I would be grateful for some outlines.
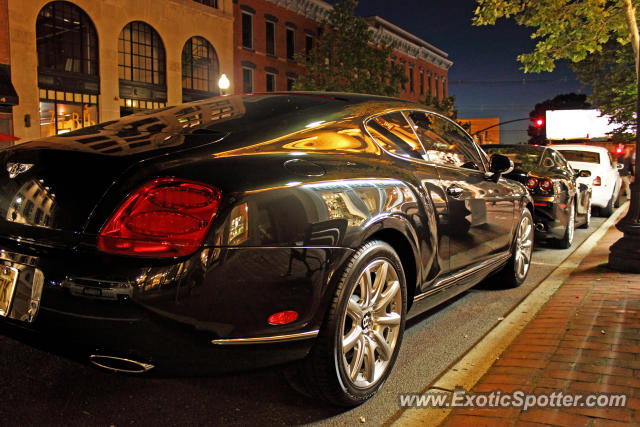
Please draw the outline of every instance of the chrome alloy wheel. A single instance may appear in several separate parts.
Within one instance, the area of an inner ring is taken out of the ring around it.
[[[515,245],[515,273],[519,281],[522,281],[527,275],[530,265],[533,243],[533,224],[530,216],[523,216],[518,229]]]
[[[401,327],[403,303],[398,273],[391,263],[383,259],[376,259],[365,268],[359,277],[349,298],[342,322],[342,331],[341,344],[343,363],[346,375],[356,388],[369,388],[382,378],[388,367],[399,337]]]

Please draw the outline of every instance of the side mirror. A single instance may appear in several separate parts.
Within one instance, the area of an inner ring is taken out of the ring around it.
[[[616,166],[616,167],[618,170],[622,170],[624,168],[624,164],[620,163],[619,162]]]
[[[581,170],[578,172],[578,176],[581,177],[590,177],[592,175],[590,171],[588,170]]]
[[[491,155],[490,171],[494,173],[493,179],[497,182],[502,174],[506,174],[510,172],[514,169],[514,165],[511,159],[503,155],[497,154]]]

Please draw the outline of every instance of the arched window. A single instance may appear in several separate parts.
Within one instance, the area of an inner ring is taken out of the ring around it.
[[[98,123],[98,97],[100,90],[98,59],[98,39],[96,30],[89,16],[76,5],[65,1],[53,1],[44,6],[39,12],[36,22],[36,40],[38,59],[38,83],[40,103],[40,136],[47,136],[65,133]]]
[[[36,32],[38,59],[38,65],[40,70],[78,73],[90,76],[98,76],[98,39],[94,25],[83,10],[71,3],[64,1],[55,1],[44,6],[37,17],[36,26]]]
[[[121,31],[118,42],[118,50],[119,60],[118,67],[120,83],[121,115],[125,115],[140,110],[158,108],[166,105],[166,77],[165,50],[162,42],[157,32],[150,26],[144,22],[137,21],[127,24]]]
[[[186,102],[218,95],[219,91],[217,84],[219,72],[219,65],[217,55],[212,45],[205,39],[201,37],[191,37],[185,44],[182,53],[182,77],[183,99]]]

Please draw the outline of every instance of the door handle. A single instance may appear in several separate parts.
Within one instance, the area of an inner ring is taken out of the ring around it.
[[[464,189],[455,184],[454,184],[447,188],[447,194],[452,197],[455,198],[459,198],[462,196]]]

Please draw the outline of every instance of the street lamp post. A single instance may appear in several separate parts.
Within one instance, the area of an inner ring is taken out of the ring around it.
[[[616,228],[624,233],[622,237],[610,247],[609,260],[609,267],[619,271],[635,273],[640,273],[640,152],[640,113],[640,73],[640,61],[636,59],[637,98],[636,101],[636,151],[634,181],[630,186],[630,204],[626,216],[616,224]]]

